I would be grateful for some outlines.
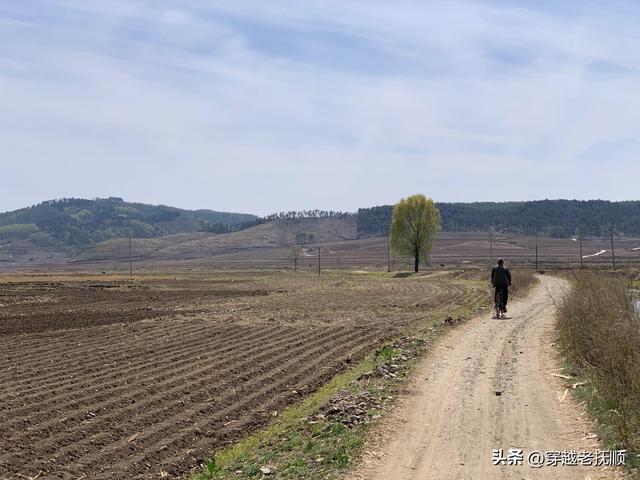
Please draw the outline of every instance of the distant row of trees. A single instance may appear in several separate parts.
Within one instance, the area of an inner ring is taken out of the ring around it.
[[[203,222],[202,225],[201,231],[206,232],[218,234],[222,234],[231,233],[247,229],[267,222],[268,220],[261,218],[256,218],[256,219],[244,222],[234,224],[220,223],[209,223]]]
[[[202,230],[207,232],[221,234],[230,233],[250,228],[262,224],[273,221],[293,221],[307,219],[342,219],[355,216],[356,214],[348,212],[325,210],[307,210],[297,211],[279,212],[253,219],[254,220],[234,224],[218,223],[203,223]],[[296,239],[297,244],[302,245],[302,244],[313,243],[313,235],[305,236]]]
[[[503,232],[527,234],[540,234],[560,238],[568,238],[579,233],[589,236],[607,236],[611,227],[620,234],[640,235],[640,201],[613,202],[598,200],[587,201],[569,200],[543,200],[541,201],[515,202],[435,203],[442,217],[442,230],[447,231],[486,231],[491,227]],[[357,231],[359,237],[387,234],[392,216],[393,206],[379,206],[370,208],[359,209],[357,216]]]
[[[274,213],[261,218],[266,221],[280,220],[311,219],[318,219],[333,218],[340,219],[356,215],[354,213],[338,211],[333,211],[321,210],[315,209],[317,210],[311,210],[291,211]]]

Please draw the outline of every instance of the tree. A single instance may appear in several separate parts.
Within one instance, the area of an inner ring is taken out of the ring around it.
[[[401,200],[393,209],[390,232],[392,249],[399,254],[409,255],[413,257],[415,272],[419,272],[419,263],[421,258],[428,258],[431,251],[435,235],[441,226],[440,212],[435,206],[434,202],[420,193]]]

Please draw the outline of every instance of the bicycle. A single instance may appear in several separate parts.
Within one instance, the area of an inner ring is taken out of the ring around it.
[[[498,319],[505,318],[505,314],[506,310],[504,304],[503,297],[503,293],[501,289],[496,289],[495,293],[494,302],[495,316],[494,318]]]

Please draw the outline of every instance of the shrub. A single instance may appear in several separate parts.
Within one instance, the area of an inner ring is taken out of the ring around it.
[[[572,277],[573,287],[559,304],[558,315],[559,336],[564,352],[593,385],[593,392],[599,405],[607,406],[607,417],[614,424],[619,445],[636,452],[640,450],[640,371],[638,367],[640,359],[640,317],[634,308],[634,293],[628,279],[599,272],[578,272]]]
[[[510,289],[512,293],[517,294],[527,289],[535,282],[535,278],[533,275],[534,272],[530,269],[526,268],[516,268],[510,270],[512,277],[512,285]]]

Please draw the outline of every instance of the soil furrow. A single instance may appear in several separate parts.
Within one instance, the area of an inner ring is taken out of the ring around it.
[[[133,428],[140,424],[161,424],[163,418],[169,417],[168,423],[173,424],[174,418],[170,411],[166,416],[161,404],[153,411],[148,410],[148,400],[144,409],[144,417],[137,416],[129,409],[125,407],[124,412],[98,416],[90,429],[80,430],[81,437],[70,436],[72,432],[65,432],[61,438],[51,437],[34,444],[34,448],[41,450],[48,455],[54,451],[62,459],[83,456],[89,451],[94,450],[99,446],[108,445],[114,441],[121,440],[130,433],[116,433],[114,438],[105,442],[104,439],[109,439],[109,433],[103,433],[105,424],[118,424],[117,419],[122,418],[128,418],[132,421],[127,422],[127,428]],[[301,352],[312,352],[306,354],[312,356],[322,349],[327,342],[344,336],[344,332],[335,332],[325,340],[312,342],[317,346],[310,351],[308,342],[302,339],[298,348],[288,352],[284,352],[284,355],[294,355],[293,359],[284,365],[294,365],[300,360],[295,356]],[[282,358],[273,356],[270,350],[261,356],[274,358],[271,362],[263,364],[267,371],[267,376],[273,376],[278,374],[277,365],[283,364]],[[248,372],[241,365],[238,369],[239,381],[243,377],[251,379],[260,371],[258,366]],[[225,398],[230,397],[233,401],[242,402],[242,397],[238,394],[229,393]],[[164,399],[161,393],[154,397],[155,404],[162,403]],[[185,407],[176,404],[175,409],[179,410]],[[59,448],[66,443],[70,444],[66,447]],[[357,334],[353,332],[352,337],[357,338]],[[205,379],[210,382],[214,377]],[[65,443],[65,439],[70,441]]]
[[[10,336],[0,339],[0,343],[3,347],[4,357],[0,363],[3,368],[19,363],[21,367],[25,369],[24,376],[28,378],[28,368],[35,367],[42,364],[51,357],[57,358],[61,355],[71,356],[69,349],[73,346],[72,355],[83,355],[96,353],[111,356],[116,355],[124,351],[130,351],[129,341],[144,336],[146,341],[151,343],[159,339],[172,337],[176,337],[176,329],[175,320],[169,319],[156,321],[144,329],[125,329],[129,325],[118,326],[110,325],[104,328],[98,327],[88,330],[71,331],[62,341],[51,342],[50,336],[44,336],[32,334],[16,337]],[[178,338],[197,334],[216,325],[208,324],[202,321],[195,323],[183,323],[184,327],[180,327]],[[16,345],[22,356],[19,357],[9,351],[9,346]],[[25,339],[17,343],[16,338]],[[107,337],[110,343],[104,342]]]
[[[289,403],[286,398],[279,398],[276,394],[298,386],[298,382],[304,380],[308,391],[316,390],[321,378],[325,380],[333,375],[332,368],[320,369],[316,367],[327,359],[341,356],[346,357],[347,352],[361,340],[361,334],[354,332],[333,348],[325,348],[326,343],[319,344],[315,349],[306,352],[305,356],[294,356],[287,362],[282,364],[282,368],[286,369],[300,363],[305,365],[304,369],[294,370],[295,374],[272,381],[280,376],[278,371],[271,371],[242,386],[236,393],[219,406],[200,406],[188,412],[184,425],[193,425],[189,419],[210,411],[216,412],[213,416],[206,416],[209,424],[215,419],[237,418],[240,411],[247,412],[258,406],[268,415],[278,405]],[[158,462],[163,454],[156,448],[166,435],[176,431],[175,424],[180,421],[172,420],[154,425],[150,431],[136,437],[136,447],[144,450],[138,455],[128,455],[127,463],[136,468],[143,464]],[[221,435],[216,431],[207,431],[200,428],[204,433],[185,432],[178,436],[174,435],[171,443],[166,445],[172,450],[180,450],[193,445],[193,441],[214,434],[214,439],[229,438],[229,435]],[[113,455],[103,449],[100,455],[86,457],[87,465],[107,465],[110,457],[120,458],[124,456],[116,451]],[[256,428],[256,420],[248,421],[252,428]],[[207,454],[210,448],[201,450],[200,454]],[[115,445],[122,450],[126,450],[127,446]],[[254,385],[265,385],[262,389]],[[219,421],[211,426],[220,425]],[[265,423],[264,419],[257,424]],[[245,413],[244,418],[248,418]]]
[[[106,364],[96,362],[88,365],[96,372],[90,375],[84,375],[81,369],[69,373],[75,377],[63,383],[54,383],[57,388],[47,390],[47,404],[54,402],[61,396],[67,397],[69,388],[73,387],[74,392],[92,386],[95,380],[99,380],[102,389],[119,384],[118,378],[129,377],[141,371],[148,375],[165,368],[167,362],[174,366],[193,362],[193,358],[197,358],[202,351],[207,352],[217,347],[219,343],[227,343],[231,345],[216,352],[223,354],[254,341],[260,341],[262,332],[258,331],[248,335],[243,331],[237,334],[233,333],[230,338],[221,338],[216,344],[203,343],[203,337],[191,338],[180,344],[180,348],[172,348],[167,351],[148,352],[135,354],[136,350],[133,346],[130,346],[136,362],[135,366],[121,370],[108,370],[106,374],[103,367],[108,366],[113,367],[113,363]],[[51,382],[48,381],[34,385],[31,390],[37,393],[31,395],[24,391],[17,391],[12,388],[8,393],[13,395],[19,403],[28,403],[34,396],[41,395],[42,391],[50,387]],[[193,344],[194,341],[198,343],[185,349],[185,345]],[[243,339],[238,343],[233,344],[238,337]],[[75,376],[79,374],[83,375],[79,381]],[[279,332],[274,332],[269,336],[277,336]],[[117,360],[123,363],[129,359]],[[143,357],[146,361],[141,361]]]
[[[149,388],[145,391],[136,391],[128,396],[126,403],[135,402],[138,408],[142,409],[145,405],[137,403],[138,396],[145,398],[147,403],[150,399],[149,394],[155,390],[157,397],[167,393],[163,389],[173,387],[199,375],[203,372],[212,371],[217,367],[229,363],[225,357],[216,358],[216,363],[194,369],[195,361],[187,362],[179,368],[170,363],[171,368],[167,370],[166,365],[155,370],[156,376],[149,375],[150,372],[143,371],[144,377],[141,382],[117,382],[112,385],[108,385],[101,394],[86,396],[80,395],[76,402],[69,404],[68,396],[62,395],[56,398],[63,402],[62,408],[54,409],[50,408],[59,405],[51,400],[47,401],[47,410],[40,413],[41,417],[37,423],[38,427],[29,432],[34,436],[48,434],[47,442],[53,441],[52,435],[55,431],[68,429],[68,425],[79,422],[86,418],[87,412],[95,412],[113,407],[120,403],[121,394],[146,384],[152,384],[154,388]],[[18,420],[6,424],[7,430],[15,430],[20,431],[33,421],[32,417],[26,418],[20,415],[22,410],[15,411]],[[253,345],[263,343],[259,341],[249,346],[245,354],[247,358],[241,365],[248,364],[252,361],[250,351]],[[233,365],[215,372],[221,375],[237,367]],[[286,343],[296,333],[292,333],[289,337],[284,338],[278,345]],[[156,377],[170,377],[162,382],[154,383]],[[227,354],[238,350],[234,348],[229,348]],[[30,411],[32,406],[25,406],[24,411]],[[60,418],[66,418],[64,425],[60,423]],[[188,371],[188,376],[180,376]],[[82,406],[82,412],[77,411]],[[13,417],[14,412],[8,412]],[[13,440],[9,438],[8,443]]]
[[[182,476],[214,451],[265,426],[274,419],[273,410],[281,411],[348,367],[347,354],[356,362],[386,337],[414,322],[423,322],[427,309],[464,301],[464,294],[478,291],[460,288],[461,282],[450,288],[447,275],[395,279],[353,275],[332,278],[283,271],[263,273],[225,272],[205,273],[210,278],[194,284],[191,279],[203,275],[195,271],[188,279],[141,277],[136,289],[122,291],[128,283],[118,279],[102,287],[98,280],[11,284],[0,314],[0,331],[11,330],[20,333],[0,335],[0,478],[79,479],[109,480],[159,478],[161,470]],[[231,295],[220,290],[223,285],[235,291]]]

